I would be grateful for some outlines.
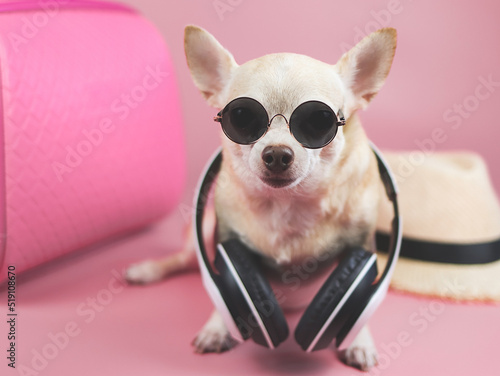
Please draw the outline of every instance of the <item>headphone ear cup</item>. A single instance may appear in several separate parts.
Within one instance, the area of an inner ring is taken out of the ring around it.
[[[288,337],[289,331],[287,323],[270,285],[259,266],[257,256],[254,252],[237,239],[232,239],[217,246],[215,265],[220,274],[221,279],[218,284],[230,312],[244,339],[252,338],[257,343],[264,346],[273,348],[277,346]]]
[[[348,320],[351,313],[358,308],[365,305],[372,292],[372,285],[377,275],[376,255],[361,248],[355,248],[349,252],[334,270],[317,293],[305,311],[299,322],[295,331],[295,339],[302,349],[309,352],[327,347],[338,334]]]

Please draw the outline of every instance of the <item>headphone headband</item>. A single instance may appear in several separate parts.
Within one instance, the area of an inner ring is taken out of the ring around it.
[[[200,266],[205,265],[210,276],[213,277],[215,274],[210,266],[204,242],[203,243],[202,225],[204,209],[207,203],[211,187],[213,183],[216,179],[222,162],[222,148],[219,147],[210,158],[206,165],[198,182],[195,192],[194,203],[195,217],[193,222],[197,255]]]
[[[389,288],[391,278],[394,272],[395,266],[400,253],[402,238],[402,219],[399,214],[397,198],[398,191],[396,183],[388,164],[376,146],[370,141],[370,146],[377,159],[380,176],[385,188],[387,196],[393,205],[394,215],[391,226],[392,231],[390,236],[388,260],[384,270],[380,278],[376,283],[369,301],[360,314],[352,319],[352,323],[347,327],[348,331],[343,331],[336,340],[336,346],[341,350],[346,349],[352,342],[356,336],[383,301]]]
[[[384,280],[387,280],[386,292],[389,286],[389,283],[395,268],[396,262],[399,256],[402,238],[402,219],[399,214],[399,209],[397,199],[398,190],[395,179],[387,163],[378,149],[371,141],[370,145],[377,159],[380,176],[385,188],[387,196],[393,205],[394,215],[391,226],[392,231],[390,236],[389,247],[389,257],[387,264],[381,277],[377,284],[382,284]]]

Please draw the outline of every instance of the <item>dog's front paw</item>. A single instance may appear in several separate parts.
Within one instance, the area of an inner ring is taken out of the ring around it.
[[[365,325],[360,331],[354,340],[348,348],[340,354],[342,360],[348,365],[359,369],[366,372],[378,364],[378,353],[368,327]]]
[[[371,346],[367,347],[357,346],[352,346],[345,350],[341,356],[343,361],[348,365],[359,369],[366,372],[378,364],[378,354],[376,348]]]
[[[192,344],[194,348],[196,353],[221,353],[229,350],[236,346],[238,342],[231,337],[228,332],[223,333],[216,331],[212,331],[202,330],[193,341]]]
[[[196,353],[219,353],[227,351],[236,346],[238,342],[231,337],[226,327],[222,318],[218,312],[214,311],[209,319],[192,343]]]
[[[126,281],[132,284],[147,284],[151,283],[156,282],[162,279],[164,275],[164,271],[161,264],[159,262],[152,260],[147,260],[140,263],[132,264],[124,273],[124,277]]]

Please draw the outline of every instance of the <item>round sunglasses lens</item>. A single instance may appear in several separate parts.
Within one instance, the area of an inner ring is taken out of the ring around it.
[[[233,141],[240,144],[250,144],[258,140],[266,132],[268,124],[268,118],[266,110],[256,101],[250,98],[237,98],[227,105],[222,112],[222,124],[223,130],[227,137]]]
[[[336,134],[338,129],[336,116],[329,106],[321,102],[314,101],[310,101],[302,104],[294,110],[290,119],[290,128],[293,135],[305,148],[320,148],[325,146],[332,141]]]

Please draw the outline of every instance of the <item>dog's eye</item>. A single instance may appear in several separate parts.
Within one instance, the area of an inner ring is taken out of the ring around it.
[[[242,107],[238,107],[231,110],[230,114],[230,118],[231,122],[235,127],[240,128],[245,128],[249,127],[253,123],[255,119],[255,115],[253,111],[247,108]]]
[[[333,115],[330,111],[318,110],[319,111],[314,111],[309,115],[308,122],[316,131],[320,131],[329,129],[333,123]]]

